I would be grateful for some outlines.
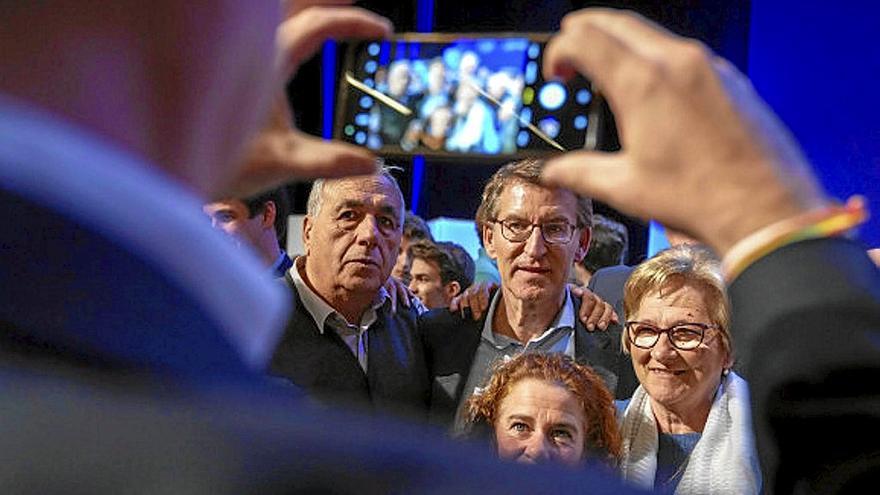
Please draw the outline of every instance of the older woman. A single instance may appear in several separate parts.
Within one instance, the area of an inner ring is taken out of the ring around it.
[[[620,440],[615,418],[613,398],[599,377],[588,367],[578,364],[563,354],[526,353],[499,364],[481,392],[472,396],[467,403],[469,425],[474,429],[488,430],[500,458],[526,463],[555,462],[572,466],[580,464],[586,458],[615,465],[620,452]]]
[[[620,466],[624,478],[646,488],[684,494],[746,494],[760,492],[761,480],[751,425],[747,384],[730,369],[733,362],[729,326],[729,307],[718,261],[708,250],[692,245],[681,245],[662,252],[636,267],[625,286],[624,305],[627,320],[622,338],[624,351],[629,353],[640,385],[626,406],[621,423],[623,448]]]

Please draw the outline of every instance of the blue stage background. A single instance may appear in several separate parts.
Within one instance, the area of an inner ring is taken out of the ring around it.
[[[880,247],[880,127],[878,120],[880,105],[880,2],[868,1],[753,1],[752,5],[748,72],[756,88],[797,137],[830,194],[844,200],[855,193],[867,196],[874,216],[861,230],[861,237],[869,246]]]

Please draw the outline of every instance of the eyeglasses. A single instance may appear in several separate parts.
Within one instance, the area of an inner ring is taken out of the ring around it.
[[[625,323],[628,339],[634,346],[644,349],[650,349],[656,345],[663,333],[667,333],[671,345],[680,350],[694,350],[702,343],[707,329],[719,327],[701,323],[684,323],[667,328],[659,328],[653,325],[636,321],[630,321]]]
[[[548,244],[565,244],[571,241],[576,227],[565,221],[556,221],[536,224],[518,220],[508,219],[510,220],[493,220],[490,222],[500,224],[502,236],[507,240],[511,242],[524,242],[530,237],[532,232],[535,227],[539,227],[543,240]]]

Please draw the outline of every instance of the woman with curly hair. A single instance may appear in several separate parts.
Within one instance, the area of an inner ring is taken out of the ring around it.
[[[555,462],[572,466],[580,464],[584,459],[597,460],[613,466],[620,455],[620,441],[612,396],[598,376],[589,367],[578,364],[567,356],[560,354],[525,353],[498,365],[484,388],[469,399],[467,415],[471,432],[487,431],[500,458],[526,463]]]

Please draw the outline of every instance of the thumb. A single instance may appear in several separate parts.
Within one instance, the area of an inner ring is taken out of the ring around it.
[[[576,151],[566,153],[547,162],[542,172],[541,181],[548,185],[566,188],[578,193],[612,205],[620,202],[621,193],[626,190],[628,180],[628,169],[620,152],[611,153],[588,151]]]

